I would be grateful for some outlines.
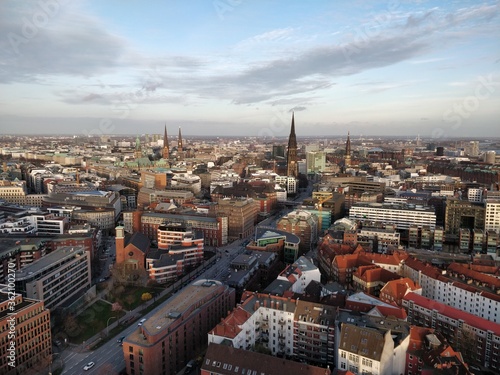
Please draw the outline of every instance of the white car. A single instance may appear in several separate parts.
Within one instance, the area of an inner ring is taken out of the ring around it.
[[[138,326],[142,326],[143,324],[146,320],[146,318],[144,318],[140,320],[138,324]]]
[[[92,368],[92,366],[93,368],[95,364],[94,362],[90,362],[82,368],[86,371]]]

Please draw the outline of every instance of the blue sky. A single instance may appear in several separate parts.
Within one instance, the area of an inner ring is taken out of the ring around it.
[[[165,123],[172,135],[180,125],[184,135],[207,135],[286,136],[289,131],[291,112],[295,111],[297,136],[326,136],[345,135],[348,130],[354,135],[419,135],[424,138],[500,136],[500,3],[496,1],[326,1],[218,0],[196,1],[93,1],[47,0],[25,1],[5,0],[0,3],[0,132],[10,134],[116,134],[161,133]]]

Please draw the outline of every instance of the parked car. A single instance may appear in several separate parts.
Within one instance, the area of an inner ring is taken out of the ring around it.
[[[138,326],[142,326],[143,324],[146,320],[146,318],[144,318],[140,320],[138,324]]]
[[[125,336],[123,336],[117,340],[118,343],[122,343],[125,338]]]

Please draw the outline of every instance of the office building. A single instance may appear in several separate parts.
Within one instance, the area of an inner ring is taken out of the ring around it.
[[[254,233],[256,218],[257,220],[257,208],[253,199],[251,198],[236,198],[234,199],[227,198],[219,200],[217,208],[219,215],[228,216],[228,240],[233,240],[248,237]]]
[[[413,224],[421,226],[428,226],[433,230],[436,225],[436,215],[433,207],[421,206],[416,205],[380,203],[358,203],[353,205],[349,211],[349,219],[356,220],[365,221],[363,220],[391,223],[396,225],[396,229],[403,230],[408,229]]]
[[[91,287],[91,275],[90,254],[82,247],[62,247],[29,264],[20,270],[16,271],[16,291],[20,292],[24,297],[43,301],[46,308],[52,309],[63,306],[73,298],[86,291]]]

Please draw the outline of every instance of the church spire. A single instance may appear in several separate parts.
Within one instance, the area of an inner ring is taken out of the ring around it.
[[[179,126],[178,143],[178,148],[177,146],[178,152],[182,152],[183,150],[183,145],[181,133],[181,127]]]
[[[164,133],[163,146],[163,150],[162,155],[163,159],[168,159],[169,157],[169,144],[168,140],[167,131],[166,125],[165,124]]]
[[[351,147],[350,136],[350,132],[348,132],[348,134],[346,142],[346,148],[345,152],[344,161],[345,167],[349,167],[351,164]]]
[[[291,130],[289,137],[287,155],[287,176],[298,177],[297,151],[297,144],[295,130],[294,117],[294,113],[292,112]]]

